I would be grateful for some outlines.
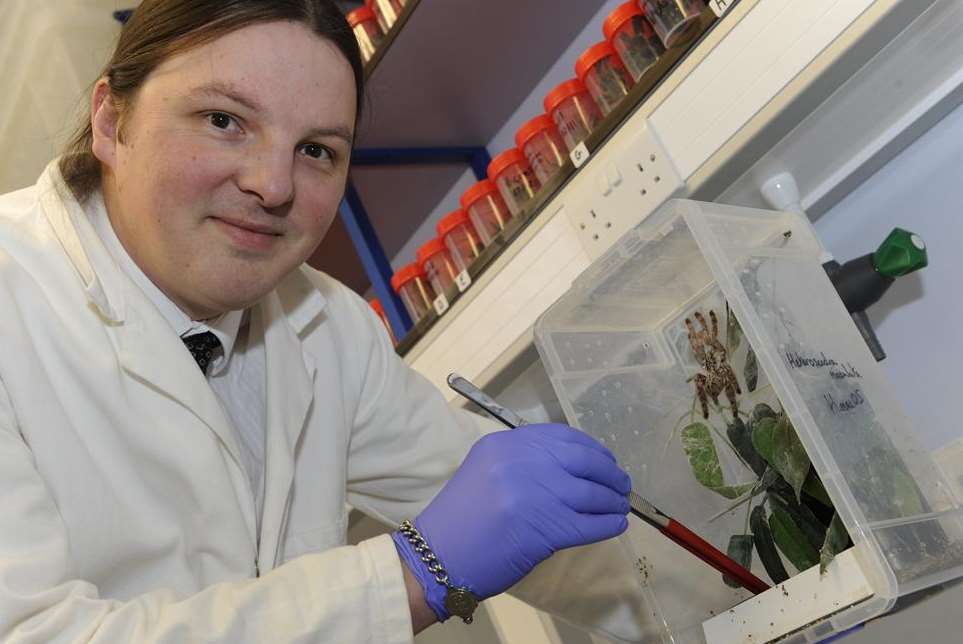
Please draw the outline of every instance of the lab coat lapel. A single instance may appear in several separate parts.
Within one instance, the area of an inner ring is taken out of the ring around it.
[[[259,552],[262,571],[274,566],[284,531],[294,472],[296,446],[303,430],[314,395],[316,368],[311,357],[303,352],[300,339],[283,311],[280,299],[276,292],[268,296],[259,309],[260,314],[255,322],[262,330],[265,343],[267,407],[264,501]]]
[[[193,413],[215,434],[238,465],[242,467],[238,444],[230,422],[203,374],[181,340],[157,310],[139,292],[130,294],[132,299],[139,299],[138,307],[128,305],[125,322],[115,329],[121,365],[128,374],[149,384],[163,394],[180,404]]]

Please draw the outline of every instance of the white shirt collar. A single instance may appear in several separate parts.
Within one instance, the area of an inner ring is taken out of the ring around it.
[[[163,293],[146,275],[131,257],[117,236],[109,219],[101,193],[95,192],[90,198],[85,208],[98,236],[118,266],[143,292],[154,305],[179,337],[183,338],[198,333],[211,331],[221,343],[222,354],[214,356],[209,375],[216,376],[228,366],[239,331],[243,324],[247,324],[249,316],[246,310],[230,311],[210,320],[194,321]]]

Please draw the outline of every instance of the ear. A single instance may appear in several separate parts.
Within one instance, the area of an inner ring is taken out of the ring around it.
[[[106,78],[101,78],[94,87],[91,99],[92,149],[94,155],[104,164],[112,169],[115,169],[117,154],[119,123],[119,113]]]

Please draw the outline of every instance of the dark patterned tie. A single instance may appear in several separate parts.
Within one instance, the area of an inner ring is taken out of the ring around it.
[[[217,337],[211,332],[203,332],[182,338],[184,343],[194,358],[202,372],[206,375],[207,369],[215,352],[221,345]]]

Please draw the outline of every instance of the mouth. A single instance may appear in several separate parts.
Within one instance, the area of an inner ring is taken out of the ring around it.
[[[214,217],[212,219],[225,234],[237,245],[250,250],[264,251],[269,250],[284,234],[269,226],[240,220]]]

